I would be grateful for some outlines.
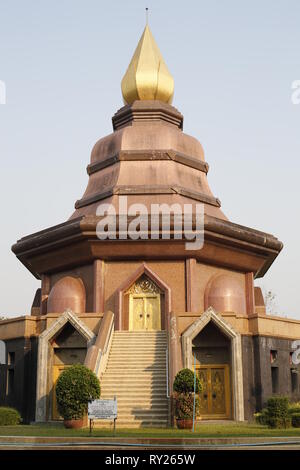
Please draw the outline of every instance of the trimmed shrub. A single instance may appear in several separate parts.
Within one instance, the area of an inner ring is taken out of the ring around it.
[[[289,414],[291,415],[295,413],[300,413],[300,403],[298,402],[294,403],[290,403],[289,406]]]
[[[262,411],[254,414],[256,422],[262,425],[266,425],[272,428],[287,428],[292,425],[292,421],[291,414],[289,408],[289,403],[287,397],[278,396],[276,397],[272,397],[268,399],[266,408],[262,409]]]
[[[286,428],[291,426],[291,419],[289,413],[289,402],[287,397],[281,396],[273,397],[268,399],[267,404],[266,419],[266,423],[269,427],[274,428]]]
[[[100,398],[100,384],[96,375],[89,369],[83,365],[77,364],[66,368],[59,377],[57,381],[56,388],[57,407],[60,414],[65,420],[80,419],[87,413],[88,403],[89,400]]]
[[[192,419],[193,417],[194,398],[194,394],[192,393],[183,393],[179,394],[176,394],[175,409],[175,417],[178,419]],[[199,399],[200,398],[196,397],[195,402],[195,416],[196,416],[199,409]]]
[[[263,425],[267,425],[268,423],[268,411],[265,407],[261,412],[258,412],[254,414],[254,416],[256,423]]]
[[[288,398],[284,396],[279,396],[275,397],[272,397],[268,399],[267,403],[267,407],[270,418],[271,417],[287,418],[288,416],[289,404]]]
[[[300,428],[300,412],[299,410],[296,414],[296,412],[291,415],[292,425],[293,427]]]
[[[4,426],[17,425],[22,421],[21,417],[19,413],[16,409],[8,407],[0,407],[0,426]]]
[[[269,417],[268,420],[268,426],[271,428],[285,429],[291,427],[292,423],[292,421],[290,417],[285,418],[275,417]]]
[[[173,386],[173,390],[179,394],[189,393],[193,393],[194,391],[194,375],[193,371],[187,368],[180,370],[177,374],[174,380]],[[196,377],[196,387],[195,391],[196,393],[200,393],[202,389],[202,387],[200,381],[198,377]]]

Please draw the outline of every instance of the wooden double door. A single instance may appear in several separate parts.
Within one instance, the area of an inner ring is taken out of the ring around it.
[[[226,419],[230,418],[231,412],[231,397],[230,388],[229,365],[201,365],[196,367],[196,372],[202,386],[202,390],[199,395],[200,407],[198,415],[203,419]]]
[[[145,293],[141,294],[131,294],[129,298],[129,330],[133,330],[136,331],[141,330],[148,331],[161,330],[161,311],[160,294],[153,293]]]

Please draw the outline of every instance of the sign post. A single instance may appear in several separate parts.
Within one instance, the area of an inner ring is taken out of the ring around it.
[[[90,433],[91,435],[94,424],[94,419],[104,419],[113,420],[114,422],[113,435],[115,436],[116,429],[117,411],[117,400],[115,395],[114,400],[92,400],[88,402],[88,418],[90,421]]]

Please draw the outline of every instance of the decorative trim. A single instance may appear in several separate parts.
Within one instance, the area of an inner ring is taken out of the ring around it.
[[[75,209],[78,209],[115,195],[142,195],[165,194],[178,194],[188,198],[192,199],[217,207],[221,207],[221,203],[219,199],[207,195],[200,192],[191,190],[183,187],[177,186],[171,187],[167,185],[136,185],[124,186],[122,185],[113,187],[101,192],[96,193],[91,196],[85,197],[75,202]]]
[[[110,157],[102,161],[92,163],[87,166],[87,173],[90,175],[110,166],[123,161],[156,161],[171,160],[175,162],[201,171],[207,174],[209,169],[209,164],[195,157],[189,156],[183,153],[177,152],[173,150],[158,150],[152,151],[136,150],[134,151],[121,151]]]
[[[196,305],[197,300],[195,295],[195,291],[197,291],[196,285],[195,282],[195,275],[196,275],[195,271],[197,262],[195,258],[189,258],[185,260],[186,282],[186,308],[187,312],[192,312],[197,311],[197,303]]]
[[[47,401],[48,395],[47,391],[48,379],[48,367],[50,340],[63,328],[66,323],[70,323],[87,341],[87,349],[93,344],[96,338],[95,334],[69,309],[68,309],[47,329],[39,336],[38,345],[37,385],[36,398],[36,413],[35,418],[36,422],[46,422],[47,416]]]
[[[233,327],[225,321],[223,317],[216,312],[211,306],[201,315],[201,317],[192,324],[188,328],[182,335],[182,350],[184,367],[192,369],[193,367],[192,352],[192,340],[204,329],[207,324],[211,321],[230,339],[231,343],[232,369],[232,383],[233,397],[234,419],[237,421],[244,421],[244,405],[243,382],[242,356],[241,335],[233,329]]]
[[[137,294],[152,293],[159,294],[162,292],[161,291],[157,285],[148,277],[144,274],[139,278],[137,279],[127,291],[126,294]]]
[[[162,121],[172,125],[182,130],[183,126],[183,116],[177,109],[172,106],[157,100],[153,101],[136,100],[133,104],[124,106],[124,107],[118,110],[112,118],[113,128],[114,131],[132,124],[133,121],[137,121],[141,122],[146,121]]]
[[[253,274],[254,273],[250,272],[245,274],[245,281],[246,301],[246,310],[248,315],[252,315],[255,311],[255,304],[254,289]]]
[[[100,313],[104,311],[104,261],[99,259],[94,261],[93,271],[94,275],[93,282],[93,311],[96,313]]]

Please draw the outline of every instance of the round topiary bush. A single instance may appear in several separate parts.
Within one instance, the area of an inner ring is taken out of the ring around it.
[[[100,384],[96,375],[89,369],[83,365],[79,364],[76,364],[65,369],[58,379],[56,386],[56,391],[57,407],[60,414],[65,420],[75,420],[82,419],[87,412],[88,404],[89,400],[100,398]]]
[[[180,370],[177,374],[174,380],[173,386],[173,390],[178,393],[190,393],[194,392],[194,375],[193,371],[187,368]],[[200,393],[202,389],[202,387],[200,381],[198,377],[196,377],[196,387],[195,391],[196,393]]]
[[[18,411],[16,409],[8,407],[0,407],[0,426],[5,426],[16,425],[20,424],[22,420],[20,415]]]

